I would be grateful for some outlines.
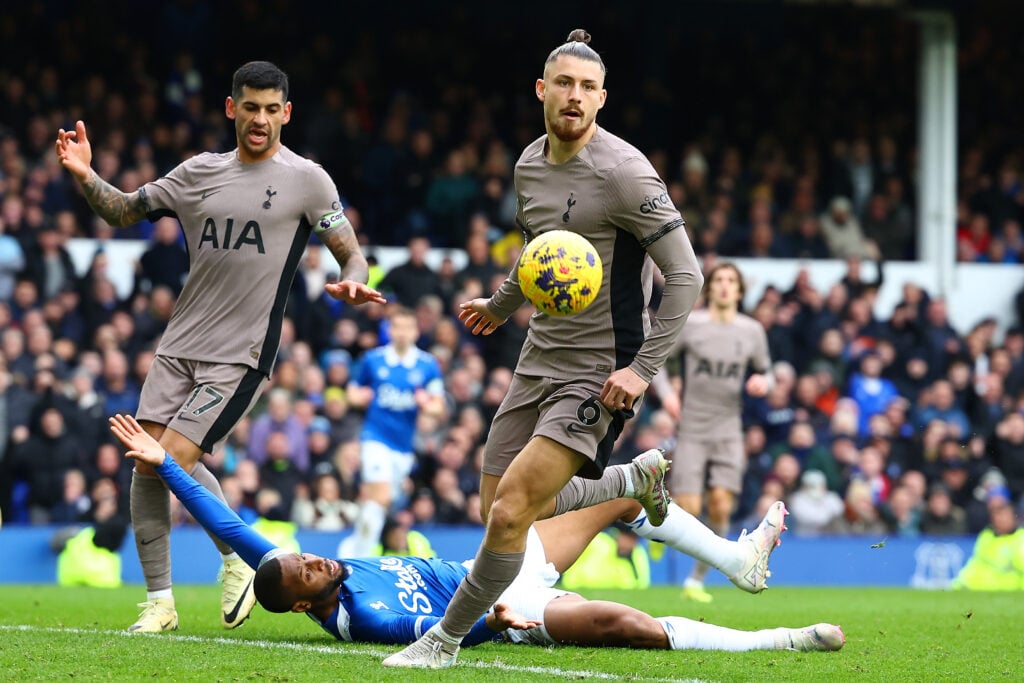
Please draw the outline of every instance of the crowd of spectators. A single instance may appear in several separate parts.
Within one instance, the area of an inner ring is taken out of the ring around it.
[[[741,24],[729,58],[700,68],[700,55],[721,53],[710,34],[688,27],[689,42],[615,55],[617,47],[638,37],[593,29],[596,47],[613,59],[610,105],[601,122],[641,146],[662,174],[705,263],[728,256],[850,259],[846,278],[819,292],[802,272],[788,292],[770,288],[750,312],[768,331],[778,381],[769,396],[744,406],[749,468],[737,520],[756,515],[765,500],[789,500],[797,533],[854,532],[900,534],[977,532],[994,498],[1024,502],[1024,332],[984,322],[967,331],[949,325],[943,300],[909,283],[890,317],[875,318],[876,282],[861,279],[859,262],[915,257],[915,142],[907,116],[913,83],[911,27],[898,22],[830,23],[816,17],[817,38],[784,47],[773,19],[761,36]],[[187,272],[187,256],[173,218],[117,231],[94,217],[52,153],[55,131],[81,117],[89,124],[99,176],[128,191],[158,176],[197,150],[225,150],[231,139],[221,108],[237,53],[213,54],[211,28],[232,3],[160,2],[161,33],[153,42],[90,20],[49,17],[61,4],[29,3],[0,19],[0,107],[0,435],[0,499],[5,521],[51,523],[86,519],[113,497],[125,511],[130,469],[106,434],[106,416],[135,410],[142,382]],[[378,276],[392,300],[416,310],[422,345],[438,358],[446,376],[447,416],[420,420],[415,442],[420,466],[407,486],[406,518],[420,524],[476,522],[481,447],[524,340],[530,311],[525,307],[489,338],[470,338],[456,321],[455,303],[494,290],[519,247],[511,175],[519,148],[541,133],[539,106],[529,99],[540,61],[566,30],[516,43],[510,79],[493,77],[511,56],[465,57],[455,41],[432,41],[430,21],[351,41],[342,47],[322,34],[304,36],[291,8],[264,18],[251,2],[235,7],[257,45],[263,35],[302,49],[279,63],[292,73],[295,120],[284,132],[284,143],[321,161],[335,179],[364,244],[408,246],[409,261]],[[346,402],[346,384],[363,352],[383,342],[380,306],[351,309],[323,295],[318,249],[309,251],[293,289],[271,390],[217,451],[205,457],[234,506],[248,517],[289,518],[304,527],[335,531],[352,523],[358,487],[360,414]],[[964,260],[1017,263],[1024,254],[1019,141],[1012,125],[991,125],[971,114],[959,171],[958,256]],[[100,247],[84,275],[76,274],[66,244],[71,237],[147,239],[131,296],[119,298]],[[995,65],[1011,62],[989,25],[965,25],[961,64],[970,94]],[[674,426],[652,398],[617,443],[618,460],[673,439]],[[429,246],[466,249],[468,264],[432,269],[422,257]],[[53,52],[22,50],[34,34],[18,28],[52,19]],[[817,85],[816,114],[798,94],[803,78]],[[466,8],[446,28],[455,34],[474,24]],[[818,68],[858,75],[859,81],[820,78]],[[644,73],[635,85],[616,80],[618,73]],[[842,28],[859,40],[836,40]],[[175,30],[190,37],[173,45]]]

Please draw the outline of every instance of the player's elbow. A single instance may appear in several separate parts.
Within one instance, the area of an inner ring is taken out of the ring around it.
[[[705,283],[705,277],[699,266],[695,263],[695,267],[692,271],[688,271],[683,274],[684,278],[685,284],[694,288],[699,291],[702,290]]]
[[[695,263],[690,267],[683,267],[663,274],[666,288],[670,286],[691,289],[698,292],[703,288],[704,282],[704,276],[698,265]]]

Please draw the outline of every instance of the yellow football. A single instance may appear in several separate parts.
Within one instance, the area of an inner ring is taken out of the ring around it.
[[[518,264],[518,280],[524,295],[540,312],[555,316],[565,316],[577,314],[587,308],[596,298],[603,280],[603,268],[601,259],[597,251],[589,241],[578,233],[565,230],[552,230],[539,235],[525,245]]]

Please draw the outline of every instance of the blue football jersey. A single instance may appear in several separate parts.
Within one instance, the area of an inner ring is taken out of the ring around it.
[[[338,609],[324,622],[319,622],[313,615],[309,616],[339,640],[388,644],[406,644],[415,640],[440,620],[459,584],[468,572],[462,564],[445,560],[408,557],[385,556],[368,558],[339,560],[349,573],[340,589]],[[488,628],[482,617],[462,642],[467,646],[501,638],[500,634]]]
[[[322,623],[313,614],[308,615],[329,633],[340,640],[389,644],[409,644],[441,619],[448,604],[468,570],[462,564],[436,559],[386,556],[360,559],[338,559],[348,574],[339,591],[337,609]],[[170,456],[155,470],[185,507],[202,526],[229,545],[254,569],[267,560],[288,552],[277,547],[242,521],[237,514],[185,472]],[[482,617],[462,642],[466,646],[501,638],[500,634],[488,628]]]
[[[379,442],[393,450],[404,453],[413,453],[413,440],[418,409],[415,399],[415,391],[421,388],[434,395],[443,395],[443,380],[439,364],[432,355],[415,347],[409,350],[404,357],[399,357],[393,346],[387,345],[366,352],[357,365],[352,377],[353,383],[374,389],[374,397],[366,410],[361,436],[362,440]]]

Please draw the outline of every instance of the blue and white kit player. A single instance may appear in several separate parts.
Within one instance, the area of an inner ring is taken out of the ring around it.
[[[529,529],[526,558],[519,575],[488,612],[474,624],[462,644],[471,645],[494,640],[548,646],[562,644],[684,650],[839,650],[846,640],[839,626],[822,623],[800,628],[772,628],[755,631],[739,631],[681,617],[654,618],[627,605],[605,601],[590,601],[577,594],[552,587],[560,572],[573,563],[592,538],[614,519],[633,520],[632,526],[642,533],[672,525],[672,519],[690,526],[686,544],[671,543],[684,552],[691,543],[718,545],[721,553],[709,548],[696,554],[723,570],[734,561],[739,569],[737,578],[750,574],[742,565],[763,565],[780,538],[784,511],[780,501],[753,534],[734,542],[724,540],[672,505],[664,526],[650,527],[639,500],[621,498],[536,523]],[[334,560],[309,554],[300,555],[278,548],[249,527],[231,509],[191,478],[133,418],[119,415],[110,419],[111,431],[128,449],[127,455],[150,465],[201,525],[231,547],[256,571],[252,588],[262,606],[270,612],[303,612],[338,640],[408,645],[437,623],[472,563],[410,557],[382,557]],[[753,592],[754,586],[733,580],[740,587]]]
[[[396,308],[388,316],[387,343],[365,353],[355,367],[347,392],[351,406],[364,409],[365,415],[361,435],[361,456],[360,513],[355,525],[355,532],[344,540],[338,554],[345,557],[370,555],[378,542],[389,507],[402,502],[402,485],[416,465],[413,441],[419,414],[442,416],[445,411],[443,376],[437,358],[415,346],[420,332],[415,315],[410,309]]]

